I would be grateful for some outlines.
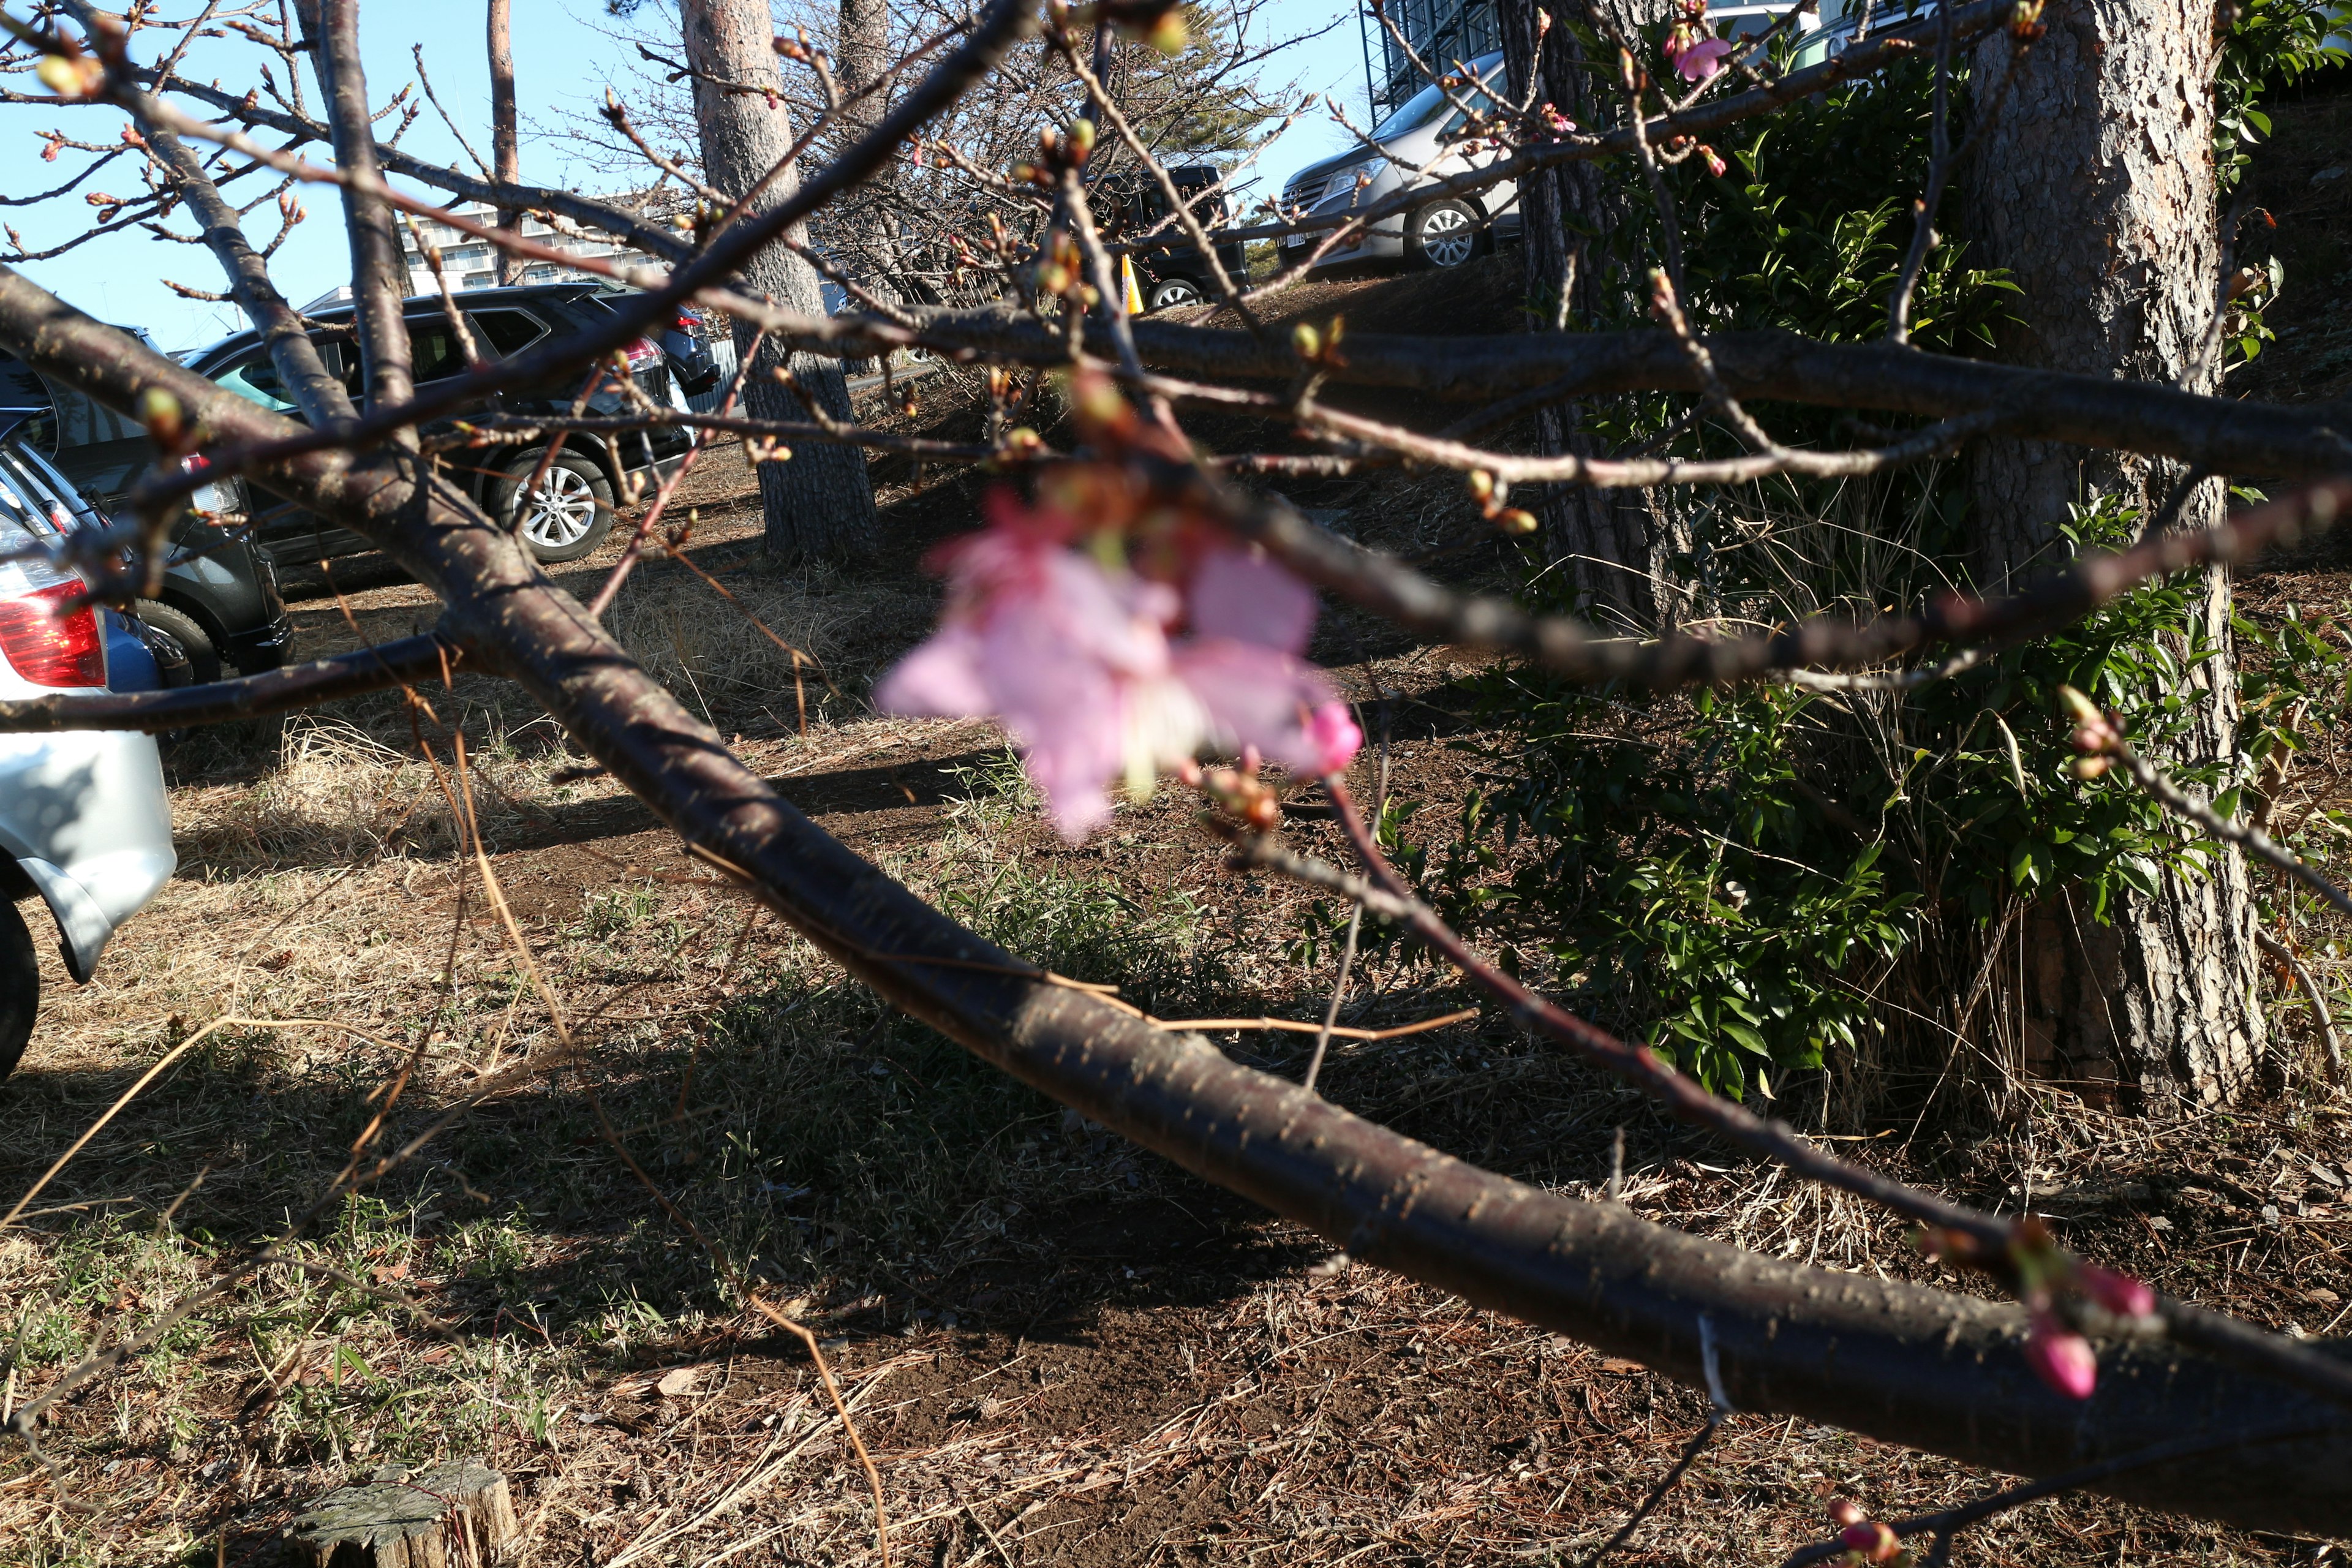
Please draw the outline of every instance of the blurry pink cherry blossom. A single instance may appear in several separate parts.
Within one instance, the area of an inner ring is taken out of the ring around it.
[[[1225,543],[1201,553],[1182,593],[1065,545],[1061,518],[1024,507],[1007,495],[991,499],[990,528],[941,552],[951,591],[940,630],[887,673],[874,693],[878,708],[912,716],[994,716],[1007,728],[1062,835],[1076,843],[1109,816],[1108,783],[1123,775],[1131,795],[1148,797],[1158,772],[1184,765],[1202,747],[1255,752],[1295,771],[1319,775],[1346,766],[1363,738],[1322,674],[1300,660],[1317,613],[1312,593],[1274,563]],[[1189,636],[1171,637],[1189,620]]]
[[[2096,1381],[2096,1355],[2086,1338],[2068,1328],[2046,1310],[2033,1312],[2024,1352],[2028,1363],[2051,1388],[2074,1400],[2088,1399]]]
[[[1666,41],[1665,51],[1679,75],[1687,81],[1699,82],[1709,79],[1722,69],[1724,61],[1733,51],[1732,43],[1715,37],[1693,38],[1678,26]]]

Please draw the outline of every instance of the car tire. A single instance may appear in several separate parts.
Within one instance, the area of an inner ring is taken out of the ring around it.
[[[1484,248],[1483,218],[1465,202],[1446,198],[1423,206],[1410,215],[1405,225],[1405,250],[1412,264],[1424,268],[1447,269],[1465,265]]]
[[[211,683],[223,678],[223,659],[209,633],[195,619],[175,606],[157,600],[138,600],[134,616],[139,621],[176,643],[187,658],[193,684]]]
[[[1148,310],[1154,312],[1181,306],[1200,303],[1203,298],[1202,290],[1190,278],[1172,277],[1161,280],[1154,285],[1147,300]]]
[[[0,1079],[13,1071],[21,1058],[38,1012],[40,973],[32,935],[15,903],[0,899]]]
[[[592,459],[567,450],[555,455],[541,483],[526,505],[523,490],[544,457],[544,450],[532,450],[519,459],[492,485],[492,512],[500,523],[518,535],[541,563],[554,563],[573,561],[590,554],[612,531],[615,516],[611,481]]]

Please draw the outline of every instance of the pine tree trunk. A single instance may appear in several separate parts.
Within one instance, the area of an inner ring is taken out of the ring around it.
[[[1965,172],[1976,264],[2007,268],[2024,292],[2000,353],[2012,363],[2210,390],[2218,378],[2201,353],[2219,295],[2213,84],[2220,42],[2212,9],[2168,0],[2074,0],[2048,11],[2049,27],[2017,70]],[[2248,873],[2234,853],[2194,880],[2168,873],[2156,898],[2127,896],[2106,928],[2062,895],[2044,901],[2025,921],[2015,996],[2029,1068],[2136,1109],[2229,1100],[2252,1081],[2263,1042]],[[1979,584],[1999,591],[2042,574],[2062,561],[2068,505],[2113,495],[2152,519],[2184,476],[2168,465],[2032,440],[1985,442],[1973,456],[1970,478]],[[2192,732],[2166,760],[2175,763],[2233,760],[2237,713],[2226,574],[2215,570],[2203,584],[2202,630],[2226,650],[2191,677]],[[1998,33],[1978,49],[1971,79],[1980,100],[2011,71],[2011,39]],[[2226,499],[2217,479],[2190,493],[2178,526],[2199,529],[2219,519]]]
[[[1645,491],[1555,486],[1518,500],[1540,521],[1544,547],[1585,612],[1652,628],[1671,618],[1673,596],[1664,572],[1674,531],[1664,497]],[[1622,217],[1620,199],[1599,163],[1580,163],[1535,172],[1518,183],[1518,204],[1523,216],[1527,321],[1531,331],[1588,328],[1626,291],[1626,279],[1610,243]],[[1531,80],[1541,83],[1535,99],[1587,129],[1612,113],[1580,44],[1566,26],[1543,26],[1538,0],[1502,0],[1500,18],[1510,93],[1525,99]],[[1602,448],[1580,427],[1580,409],[1572,404],[1546,405],[1535,416],[1540,453],[1599,455]],[[1629,27],[1657,9],[1646,0],[1633,0],[1617,7]]]
[[[724,192],[751,190],[780,161],[794,138],[789,112],[781,97],[768,6],[745,0],[683,0],[680,6],[686,58],[695,71],[694,96],[706,180]],[[759,466],[767,546],[772,556],[787,561],[805,556],[854,557],[870,554],[878,547],[878,521],[863,454],[851,447],[806,441],[794,444],[792,459]],[[812,316],[824,313],[817,276],[808,263],[778,244],[762,252],[743,273],[743,285],[788,309]],[[769,344],[745,384],[746,410],[755,418],[806,420],[797,399],[768,372],[783,358]],[[852,412],[839,361],[796,353],[789,358],[793,374],[834,418],[848,420]],[[753,210],[772,210],[797,189],[797,176],[789,172],[772,184]],[[757,333],[747,323],[736,324],[738,354],[750,355]]]

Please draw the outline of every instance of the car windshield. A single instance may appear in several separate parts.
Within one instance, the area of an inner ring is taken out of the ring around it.
[[[1423,129],[1451,106],[1444,91],[1434,82],[1425,86],[1375,126],[1370,135],[1374,142],[1384,142]],[[1471,61],[1471,68],[1483,81],[1498,81],[1503,64],[1501,55],[1490,55]],[[1482,93],[1475,96],[1493,102],[1491,95]],[[1456,96],[1469,96],[1457,88]]]

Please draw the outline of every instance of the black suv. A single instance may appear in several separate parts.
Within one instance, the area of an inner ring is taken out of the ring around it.
[[[570,437],[527,500],[522,490],[546,454],[546,444],[454,450],[444,458],[446,469],[497,520],[515,528],[543,563],[585,557],[610,532],[625,475],[667,473],[681,460],[692,439],[686,429],[663,428],[604,437]],[[509,357],[551,337],[563,338],[603,324],[629,295],[604,284],[565,283],[467,291],[457,297],[478,351],[486,361]],[[313,562],[372,550],[365,538],[271,498],[255,497],[254,535],[278,563]],[[299,419],[257,333],[248,330],[184,358],[189,369],[264,406]],[[410,299],[405,305],[415,381],[420,387],[466,374],[466,358],[438,296]],[[551,418],[567,416],[586,383],[574,373],[557,382],[491,393],[421,428],[426,436],[448,430],[457,419],[498,414]],[[341,376],[356,403],[364,401],[352,306],[314,310],[314,339],[330,371]],[[657,407],[680,407],[660,343],[642,338],[626,350],[635,386]],[[583,413],[623,417],[633,411],[627,397],[608,386],[591,398]]]
[[[193,679],[217,679],[226,666],[247,675],[278,668],[289,658],[292,628],[269,556],[211,518],[236,509],[233,499],[209,485],[199,490],[174,531],[159,599],[140,601],[137,618],[169,637],[185,656]],[[140,425],[69,387],[45,378],[11,355],[0,354],[0,482],[20,489],[39,514],[69,513],[58,527],[104,523],[103,509],[119,505],[124,494],[153,460],[154,451]]]
[[[1171,220],[1153,237],[1175,235],[1174,244],[1132,252],[1144,306],[1151,311],[1200,302],[1210,296],[1213,270],[1200,248],[1186,238],[1181,226]],[[1170,206],[1157,182],[1137,173],[1112,174],[1095,195],[1105,217],[1106,237],[1115,240],[1134,238],[1171,216]],[[1223,178],[1221,171],[1211,165],[1182,165],[1168,169],[1172,183],[1203,227],[1213,232],[1229,220],[1229,209],[1222,193],[1204,200],[1196,199]],[[1216,245],[1216,255],[1229,277],[1238,283],[1247,279],[1244,243],[1229,240]]]

